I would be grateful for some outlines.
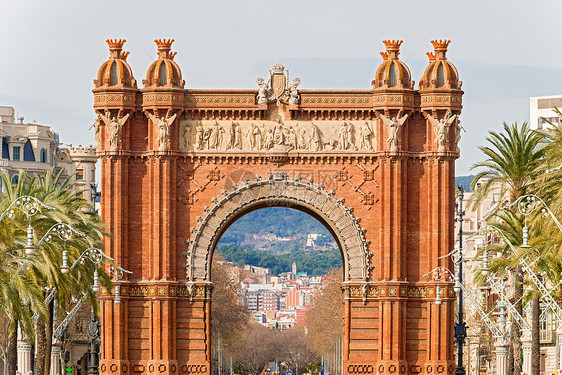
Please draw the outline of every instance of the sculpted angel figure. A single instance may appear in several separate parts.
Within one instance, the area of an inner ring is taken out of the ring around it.
[[[92,126],[94,128],[95,134],[95,139],[97,144],[100,145],[101,143],[101,123],[100,116],[99,114]]]
[[[125,123],[129,117],[129,113],[119,119],[118,117],[111,117],[110,111],[106,111],[104,116],[101,114],[99,115],[107,127],[109,135],[108,140],[110,144],[110,148],[113,150],[117,149],[119,144],[122,141],[120,140],[122,128]]]
[[[269,93],[268,83],[266,83],[264,79],[260,77],[256,81],[258,85],[259,86],[257,100],[258,98],[258,104],[267,104],[268,99],[267,98],[267,97]]]
[[[402,126],[408,118],[408,114],[406,114],[400,118],[395,117],[391,118],[388,117],[383,114],[379,114],[379,116],[383,122],[387,126],[388,137],[387,141],[390,147],[391,152],[398,152],[398,144],[400,140],[400,131]]]
[[[436,142],[438,146],[438,152],[447,152],[447,139],[450,126],[456,121],[458,115],[453,115],[449,110],[444,118],[440,120],[433,116],[425,112],[423,112],[426,119],[430,122],[433,127],[434,131],[436,135]]]
[[[204,129],[202,124],[198,123],[195,128],[196,132],[195,139],[195,149],[197,150],[201,150],[203,149],[204,141]]]
[[[369,151],[373,150],[372,142],[371,141],[371,137],[373,134],[373,132],[370,127],[367,121],[360,128],[360,140],[359,149],[364,150],[369,150]]]
[[[462,126],[461,127],[461,123],[460,119],[457,118],[455,129],[455,138],[456,152],[459,153],[460,151],[459,145],[461,138],[461,130],[464,130]]]
[[[289,86],[289,92],[290,96],[289,100],[289,104],[295,105],[298,104],[298,101],[300,97],[298,93],[297,87],[299,86],[301,82],[299,78],[295,78]]]
[[[171,111],[169,110],[166,116],[160,117],[147,111],[145,111],[146,116],[150,118],[150,119],[156,127],[157,133],[156,143],[157,143],[159,151],[166,151],[168,148],[168,144],[170,136],[169,128],[176,118],[177,114],[170,116],[169,115]]]

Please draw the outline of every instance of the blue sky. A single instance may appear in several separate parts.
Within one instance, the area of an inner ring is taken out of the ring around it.
[[[462,123],[466,131],[461,142],[462,155],[457,165],[457,175],[466,174],[471,164],[482,157],[476,146],[482,144],[488,130],[499,130],[502,122],[527,121],[529,114],[529,96],[562,94],[562,50],[559,45],[562,1],[475,1],[408,0],[400,2],[307,0],[295,1],[112,1],[6,1],[2,4],[3,20],[0,24],[0,45],[3,51],[0,61],[0,105],[12,105],[27,120],[50,125],[61,133],[61,141],[75,145],[93,143],[93,133],[88,130],[94,119],[91,90],[98,66],[108,57],[106,38],[126,38],[125,49],[131,51],[129,58],[136,79],[141,82],[149,65],[156,57],[153,38],[176,38],[174,48],[188,88],[254,88],[256,77],[265,75],[272,64],[280,62],[302,81],[301,88],[368,89],[381,60],[379,52],[384,50],[382,39],[403,39],[401,59],[406,61],[417,84],[427,62],[425,52],[432,50],[431,39],[451,39],[448,57],[458,68],[465,92]]]

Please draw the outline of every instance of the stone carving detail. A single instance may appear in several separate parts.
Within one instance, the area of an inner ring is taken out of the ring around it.
[[[129,117],[129,113],[120,118],[119,117],[111,117],[111,112],[106,110],[105,115],[100,113],[99,116],[103,121],[107,127],[109,136],[108,141],[110,144],[110,149],[114,150],[118,149],[119,144],[121,141],[121,136],[122,128],[125,123]]]
[[[237,150],[241,150],[242,148],[242,136],[241,131],[240,124],[236,122],[232,122],[230,129],[228,133],[229,137],[229,140],[226,146],[226,150],[234,149]]]
[[[400,118],[396,117],[390,118],[383,114],[379,114],[379,116],[387,128],[388,136],[387,142],[389,145],[391,152],[398,152],[398,145],[400,141],[400,131],[402,126],[408,118],[408,114],[406,114]]]
[[[457,116],[457,119],[455,129],[455,142],[456,152],[459,153],[460,153],[459,142],[460,144],[461,136],[461,131],[465,129],[461,126],[461,122],[459,118]]]
[[[289,85],[289,72],[282,64],[275,64],[269,72],[268,81],[261,77],[257,78],[256,82],[258,85],[257,104],[266,104],[270,102],[290,102],[288,104],[297,105],[300,97],[297,88],[301,82],[299,78],[295,78]]]
[[[436,117],[424,112],[423,113],[425,117],[430,123],[433,127],[434,131],[436,135],[436,142],[438,146],[438,152],[447,152],[447,138],[449,133],[449,129],[452,124],[456,121],[458,115],[453,115],[449,110],[444,118],[439,120]]]
[[[94,129],[95,134],[95,138],[97,145],[101,145],[101,120],[99,114],[92,126]]]
[[[205,208],[203,216],[198,218],[196,227],[191,229],[191,237],[188,241],[187,262],[187,279],[191,282],[208,282],[210,276],[209,272],[212,252],[218,241],[221,230],[242,213],[264,204],[270,204],[299,207],[313,212],[325,222],[333,232],[342,249],[344,269],[344,280],[348,282],[365,282],[369,280],[369,274],[371,267],[368,243],[364,236],[365,230],[359,226],[359,219],[352,214],[352,210],[346,207],[343,199],[337,199],[332,192],[327,192],[322,185],[313,184],[311,180],[306,182],[297,177],[293,179],[288,177],[285,173],[271,173],[268,179],[262,179],[258,176],[252,181],[247,180],[239,186],[233,185],[233,189],[223,192],[223,196],[214,199],[211,207]]]
[[[145,111],[146,116],[149,117],[152,122],[155,126],[157,130],[157,135],[156,142],[158,146],[158,151],[167,151],[170,137],[170,133],[169,129],[172,124],[175,120],[178,114],[170,115],[171,110],[170,109],[165,117],[159,117],[147,111]]]
[[[371,152],[375,151],[373,144],[375,123],[367,121],[356,125],[349,121],[324,121],[315,123],[309,122],[287,121],[278,118],[274,121],[243,121],[191,120],[182,122],[180,136],[180,149],[188,151],[244,151],[248,152],[257,151],[291,151],[295,150],[313,152],[324,151]]]

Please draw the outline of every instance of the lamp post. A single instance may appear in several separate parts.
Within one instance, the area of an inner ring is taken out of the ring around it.
[[[455,375],[465,375],[465,370],[463,364],[463,347],[467,335],[466,328],[466,324],[463,319],[463,292],[462,288],[459,288],[458,295],[458,320],[454,327],[454,337],[458,347],[457,361],[458,359],[457,367],[455,371]],[[462,204],[464,196],[464,189],[462,185],[458,185],[458,201],[455,206],[456,210],[456,220],[459,225],[458,235],[459,245],[459,250],[458,273],[456,277],[458,284],[462,285],[463,279],[463,255],[462,251],[463,243],[463,218],[465,214],[463,210]]]

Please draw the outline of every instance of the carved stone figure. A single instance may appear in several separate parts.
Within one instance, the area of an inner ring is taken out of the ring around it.
[[[198,150],[202,150],[204,146],[204,129],[202,124],[198,123],[196,126],[195,145],[195,149]]]
[[[182,128],[182,131],[180,137],[180,147],[185,149],[189,147],[190,137],[190,128],[188,124],[184,124],[186,125]]]
[[[296,105],[298,104],[298,101],[300,97],[298,93],[297,87],[299,86],[301,82],[299,78],[295,78],[289,86],[289,92],[290,96],[289,100],[289,104]]]
[[[158,151],[166,151],[168,148],[168,144],[170,137],[170,133],[169,129],[171,125],[175,120],[178,114],[175,114],[169,117],[170,111],[166,114],[168,115],[160,117],[149,112],[145,110],[145,113],[150,119],[156,127],[157,131],[157,135],[156,142],[158,146]]]
[[[214,150],[218,149],[222,143],[222,135],[225,131],[223,127],[218,123],[216,119],[215,119],[212,126],[211,125],[210,132],[208,142],[208,148]]]
[[[460,123],[461,123],[460,119],[457,118],[455,129],[455,140],[456,152],[459,153],[460,151],[459,145],[461,138],[461,130],[463,130],[463,129]]]
[[[307,135],[306,130],[305,128],[302,128],[299,133],[300,138],[298,143],[299,149],[305,150],[308,149]]]
[[[275,125],[273,132],[273,143],[277,145],[281,145],[285,144],[285,139],[284,128],[282,124],[280,119],[278,118]]]
[[[108,129],[109,136],[108,141],[112,150],[117,150],[118,146],[121,141],[121,135],[122,127],[129,117],[129,114],[127,114],[120,119],[116,117],[111,117],[111,113],[108,111],[106,111],[105,115],[99,114],[100,117],[104,122]]]
[[[339,149],[346,150],[348,150],[354,148],[352,142],[351,142],[353,126],[350,123],[344,122],[338,131],[338,139]]]
[[[370,127],[367,121],[360,128],[360,140],[359,149],[364,150],[372,151],[373,149],[372,143],[371,141],[371,137],[373,134],[373,132]]]
[[[99,114],[92,126],[93,128],[94,126],[95,136],[96,144],[101,145],[101,123]]]
[[[241,149],[241,131],[239,123],[235,122],[232,122],[231,127],[229,131],[229,140],[226,147],[227,150],[232,149]]]
[[[296,150],[298,145],[297,136],[297,134],[295,130],[291,125],[287,130],[287,144],[289,148],[289,150]]]
[[[260,150],[261,148],[261,132],[258,126],[254,123],[252,123],[246,135],[246,138],[248,138],[250,145],[251,150]]]
[[[257,99],[258,100],[258,104],[267,104],[268,100],[269,90],[268,83],[266,83],[264,79],[260,77],[256,81],[259,87]]]
[[[273,129],[269,129],[265,134],[264,144],[264,148],[269,150],[269,149],[273,148],[275,141],[274,143],[275,135]]]
[[[387,141],[390,147],[391,152],[398,152],[398,144],[400,140],[400,131],[402,126],[405,122],[409,115],[407,114],[400,118],[394,117],[392,119],[388,117],[383,114],[379,114],[379,116],[387,127],[388,137]]]
[[[323,149],[322,136],[320,130],[313,122],[311,125],[311,131],[309,143],[310,144],[309,148],[314,151],[319,151]]]
[[[425,112],[424,113],[425,118],[430,122],[433,127],[434,131],[436,135],[436,142],[438,146],[438,152],[447,152],[447,139],[450,126],[456,121],[457,115],[453,115],[449,110],[444,118],[440,120],[433,116]]]

